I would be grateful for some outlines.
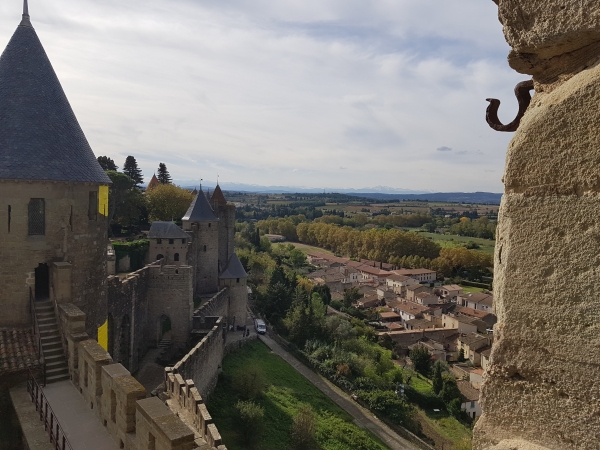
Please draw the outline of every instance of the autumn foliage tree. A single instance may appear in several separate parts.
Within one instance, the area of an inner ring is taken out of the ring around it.
[[[146,197],[151,221],[163,221],[180,220],[185,214],[193,199],[193,195],[189,190],[181,188],[172,184],[161,184],[146,193]]]

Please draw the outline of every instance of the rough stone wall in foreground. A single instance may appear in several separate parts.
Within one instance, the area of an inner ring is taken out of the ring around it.
[[[500,210],[495,259],[495,309],[498,317],[490,366],[486,374],[481,397],[483,413],[474,431],[474,449],[514,450],[537,449],[597,449],[600,437],[600,233],[600,67],[595,63],[598,59],[600,3],[589,1],[576,2],[500,0],[500,15],[508,42],[514,47],[509,59],[512,66],[526,62],[529,66],[517,66],[517,70],[534,75],[536,93],[508,149],[504,179],[505,191]]]

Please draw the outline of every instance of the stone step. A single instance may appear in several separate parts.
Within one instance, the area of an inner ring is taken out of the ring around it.
[[[54,310],[53,306],[49,303],[47,304],[45,304],[35,305],[35,312],[37,313],[41,313],[54,312]]]
[[[63,365],[55,367],[50,368],[46,367],[46,377],[48,377],[58,375],[62,375],[66,374],[68,377],[68,368],[66,364],[63,364]]]
[[[69,380],[70,378],[68,374],[67,372],[67,374],[63,374],[57,375],[46,376],[46,383],[49,384],[55,382],[66,380]]]
[[[44,358],[47,365],[51,363],[57,362],[61,362],[66,364],[66,360],[64,355],[61,351],[57,351],[60,349],[53,350],[54,353],[50,354],[50,352],[44,352]]]
[[[60,345],[56,345],[46,346],[47,347],[42,346],[42,349],[45,360],[46,359],[50,358],[56,355],[59,355],[60,357],[64,357],[62,346],[58,343]]]
[[[59,335],[58,334],[56,335],[45,335],[40,337],[41,343],[43,347],[48,344],[52,344],[57,343],[61,346],[61,340]]]
[[[46,364],[47,372],[51,370],[64,368],[68,369],[68,366],[64,357],[53,360],[45,360]]]
[[[40,331],[40,332],[46,330],[54,328],[58,330],[58,325],[56,321],[54,320],[50,320],[43,323],[39,323],[38,321],[38,327]]]
[[[36,316],[37,321],[40,326],[43,324],[52,323],[57,323],[55,318],[53,314],[49,314],[46,316],[42,317]]]
[[[42,338],[47,337],[51,337],[55,336],[60,339],[58,329],[57,327],[51,327],[53,328],[41,329],[40,332],[40,337]]]

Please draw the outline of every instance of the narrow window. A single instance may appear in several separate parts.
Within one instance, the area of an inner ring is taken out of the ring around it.
[[[89,220],[97,220],[98,206],[98,195],[97,191],[89,191],[89,195],[88,216]]]
[[[205,245],[203,247],[203,249],[206,253],[207,249],[207,246]]]
[[[174,256],[174,261],[179,261],[179,253],[175,253]]]
[[[172,244],[170,245],[174,244],[174,239],[169,239],[169,244]]]
[[[211,227],[211,223],[208,223],[208,227],[210,228]]]
[[[28,207],[28,235],[45,235],[45,203],[44,199],[40,198],[31,198]]]
[[[73,231],[73,206],[70,207],[70,212],[69,221],[70,231]]]
[[[8,205],[8,233],[10,233],[11,221],[11,207],[12,206]]]
[[[240,281],[239,277],[238,279],[237,277],[236,282],[239,283]]]
[[[154,436],[150,433],[149,432],[148,439],[148,450],[155,450],[156,442],[155,442],[156,440]]]
[[[162,239],[157,239],[156,242],[157,244],[161,244],[162,243]]]
[[[182,244],[186,244],[186,239],[182,239]]]

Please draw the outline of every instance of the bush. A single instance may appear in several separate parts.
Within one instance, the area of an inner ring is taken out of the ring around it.
[[[414,419],[414,410],[412,406],[408,404],[404,398],[399,398],[394,391],[384,390],[376,390],[374,391],[357,391],[358,397],[367,403],[371,411],[384,415],[395,423],[402,425],[415,433],[420,433],[420,429],[419,422]]]
[[[307,405],[299,407],[297,415],[293,419],[291,431],[292,448],[298,450],[308,450],[318,448],[315,439],[316,423],[314,414],[311,407]]]
[[[243,444],[252,446],[257,443],[264,428],[264,409],[258,405],[251,401],[238,401],[235,406],[238,423],[239,437]]]
[[[410,402],[415,403],[424,409],[444,409],[445,405],[441,398],[436,395],[432,393],[423,393],[418,391],[411,386],[405,385],[405,394],[407,398]]]
[[[425,376],[428,376],[431,368],[432,362],[431,356],[427,348],[422,345],[414,346],[410,351],[409,356],[411,360],[416,371],[420,373]]]
[[[238,373],[232,380],[233,388],[238,392],[240,397],[245,400],[254,400],[260,397],[266,386],[265,378],[263,373],[259,368],[253,367],[249,367],[249,368]]]

